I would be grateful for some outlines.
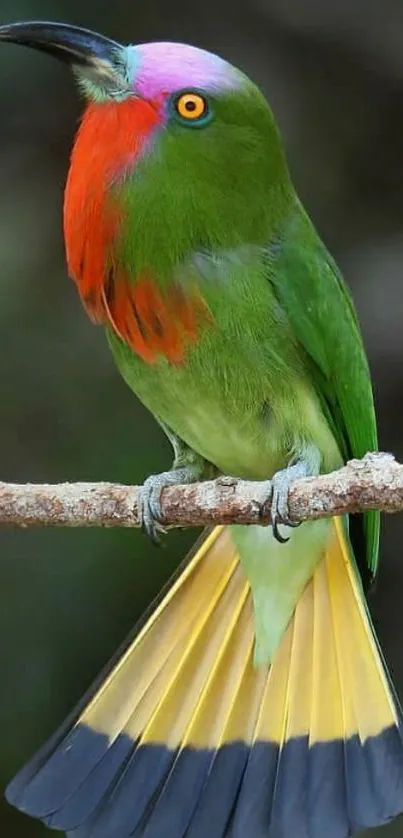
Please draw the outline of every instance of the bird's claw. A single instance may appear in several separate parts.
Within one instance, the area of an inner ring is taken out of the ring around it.
[[[155,545],[162,544],[158,534],[164,534],[166,530],[162,523],[163,516],[162,515],[161,498],[162,492],[166,485],[169,485],[168,481],[164,480],[164,473],[160,474],[150,475],[145,481],[140,490],[139,505],[139,516],[141,528]]]
[[[301,523],[290,519],[289,508],[289,493],[292,483],[301,476],[304,476],[303,465],[299,463],[279,471],[273,477],[271,483],[271,520],[273,536],[280,543],[285,543],[289,541],[289,536],[283,536],[279,530],[279,526],[285,526],[293,528],[299,527]]]
[[[139,501],[139,519],[141,527],[155,545],[160,545],[161,541],[158,534],[163,534],[167,531],[163,524],[163,518],[161,502],[161,496],[164,489],[169,486],[177,485],[182,483],[186,484],[194,482],[199,478],[201,470],[200,463],[196,460],[194,463],[185,465],[181,467],[175,467],[169,471],[166,471],[159,474],[150,475],[145,481],[140,490]]]

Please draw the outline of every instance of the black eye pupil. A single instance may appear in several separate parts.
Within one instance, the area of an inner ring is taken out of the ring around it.
[[[194,101],[190,100],[186,102],[185,107],[187,111],[192,112],[196,109],[196,104]]]

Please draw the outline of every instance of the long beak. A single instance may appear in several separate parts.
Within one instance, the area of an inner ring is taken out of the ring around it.
[[[120,44],[100,34],[75,26],[66,24],[41,21],[31,21],[7,25],[0,27],[0,41],[15,43],[46,52],[69,64],[85,77],[92,81],[110,89],[111,93],[121,91],[127,84],[125,54],[125,48]]]

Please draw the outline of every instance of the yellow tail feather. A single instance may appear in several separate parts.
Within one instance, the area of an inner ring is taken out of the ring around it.
[[[230,529],[219,527],[207,536],[176,581],[70,726],[61,731],[8,788],[9,800],[54,826],[83,838],[126,838],[142,823],[145,838],[180,838],[185,834],[197,838],[207,833],[223,838],[231,818],[234,837],[249,834],[293,838],[296,833],[308,838],[345,838],[357,829],[384,823],[403,809],[403,750],[400,732],[400,713],[381,658],[341,521],[334,519],[327,548],[298,603],[271,666],[253,667],[254,628],[252,598]]]

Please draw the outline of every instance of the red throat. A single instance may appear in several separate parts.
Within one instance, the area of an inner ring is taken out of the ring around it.
[[[109,322],[118,336],[125,342],[147,363],[155,363],[161,355],[176,365],[184,360],[187,347],[197,340],[200,326],[212,317],[197,288],[183,289],[176,284],[169,285],[163,293],[153,275],[128,276],[116,259],[116,244],[122,221],[122,209],[114,199],[111,187],[135,165],[146,143],[162,120],[160,108],[145,101],[133,98],[126,102],[89,105],[85,113],[74,146],[65,194],[64,215],[64,232],[69,273],[76,282],[83,304],[92,320],[98,323]]]
[[[114,274],[113,245],[119,231],[121,220],[121,213],[110,188],[135,164],[147,141],[162,120],[159,111],[149,103],[139,99],[132,98],[122,103],[90,104],[83,117],[73,150],[65,194],[64,211],[64,231],[68,269],[70,274],[77,284],[82,301],[90,317],[96,322],[106,322],[109,317],[109,310],[105,300],[109,283]]]

